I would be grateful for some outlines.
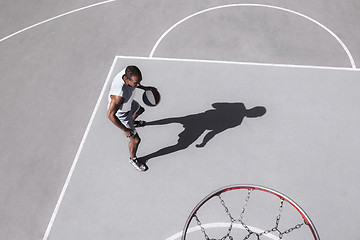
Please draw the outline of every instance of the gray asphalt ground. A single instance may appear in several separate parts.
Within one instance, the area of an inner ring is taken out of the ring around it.
[[[43,239],[76,154],[81,153],[48,239],[167,239],[180,231],[190,211],[200,199],[212,191],[225,185],[240,183],[265,185],[284,193],[300,204],[313,220],[322,239],[354,239],[359,221],[359,209],[355,207],[359,198],[358,155],[359,135],[357,125],[360,115],[358,109],[359,70],[355,69],[339,41],[321,27],[308,19],[279,9],[260,7],[235,7],[210,11],[188,20],[177,27],[166,36],[155,51],[154,57],[227,61],[254,63],[285,64],[285,66],[159,60],[147,58],[160,36],[178,21],[199,11],[212,7],[249,1],[113,1],[72,13],[37,26],[8,38],[12,33],[67,12],[97,3],[93,1],[33,1],[0,2],[1,102],[0,167],[0,239]],[[148,108],[143,118],[149,121],[163,120],[139,130],[143,141],[138,155],[149,157],[149,172],[138,173],[129,165],[126,139],[106,118],[106,103],[102,100],[81,151],[79,147],[99,96],[116,56],[137,56],[133,58],[119,57],[111,74],[129,64],[138,64],[143,71],[144,81],[157,86],[162,94],[162,102],[157,108]],[[346,45],[355,63],[360,63],[359,2],[355,1],[262,1],[250,2],[286,8],[303,14],[326,26]],[[227,115],[236,106],[244,106],[247,110],[257,106],[266,107],[266,114],[257,118],[245,118],[236,126],[218,134],[202,148],[196,148],[207,132],[194,138],[186,149],[154,155],[149,154],[176,143],[178,136],[184,129],[180,121],[187,119],[186,129],[194,131],[203,126],[195,121],[197,115],[213,109],[213,103],[225,103]],[[286,65],[299,65],[308,67],[291,67]],[[164,120],[172,116],[171,122]]]

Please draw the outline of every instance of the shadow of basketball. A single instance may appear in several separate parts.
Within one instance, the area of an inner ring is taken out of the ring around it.
[[[266,113],[266,109],[262,106],[258,106],[250,109],[246,109],[243,103],[228,103],[225,102],[221,103],[216,103],[212,104],[213,109],[201,113],[180,117],[169,118],[148,122],[145,126],[152,126],[176,123],[183,124],[184,130],[178,135],[179,137],[177,144],[165,147],[157,151],[140,158],[142,162],[146,162],[150,159],[176,152],[187,148],[193,143],[207,130],[210,130],[205,136],[200,144],[195,145],[199,148],[206,146],[206,144],[218,134],[228,129],[236,127],[240,125],[245,117],[250,118],[254,118],[262,116]]]

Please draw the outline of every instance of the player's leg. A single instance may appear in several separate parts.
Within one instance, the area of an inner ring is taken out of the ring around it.
[[[134,100],[132,104],[131,113],[132,111],[132,118],[134,122],[134,126],[137,127],[142,127],[146,125],[146,121],[141,120],[135,121],[145,110],[139,103]]]
[[[143,164],[137,161],[136,154],[139,145],[141,140],[134,126],[133,120],[132,118],[133,114],[131,111],[124,113],[119,112],[117,115],[118,118],[126,128],[131,129],[132,133],[132,135],[129,139],[129,146],[128,146],[130,154],[130,162],[136,169],[140,171],[144,171],[147,170],[146,166]]]
[[[129,112],[127,116],[128,124],[129,128],[132,130],[133,134],[129,139],[130,162],[137,170],[141,171],[145,171],[147,170],[147,166],[138,160],[136,154],[141,140],[136,130],[135,129],[133,116],[141,109],[140,105],[135,101],[133,101],[132,108],[130,112]]]
[[[133,112],[135,111],[130,111],[129,114],[128,112],[126,117],[127,123],[127,127],[132,130],[132,136],[129,137],[129,146],[130,158],[132,159],[136,158],[136,153],[141,140],[135,128],[133,118]]]
[[[134,134],[136,135],[130,137],[129,147],[130,155],[130,163],[139,171],[146,171],[148,168],[145,164],[138,160],[137,156],[136,158],[136,153],[141,140],[138,134]]]
[[[136,154],[138,149],[139,143],[140,145],[141,140],[138,134],[136,133],[135,135],[130,137],[129,146],[130,158],[132,159],[136,158]]]

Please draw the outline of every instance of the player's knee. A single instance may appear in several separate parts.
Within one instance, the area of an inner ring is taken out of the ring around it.
[[[139,144],[141,142],[141,138],[137,135],[131,140],[136,144]]]

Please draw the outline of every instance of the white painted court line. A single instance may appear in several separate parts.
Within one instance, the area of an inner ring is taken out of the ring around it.
[[[191,15],[184,18],[176,23],[172,26],[166,31],[163,34],[157,41],[153,47],[149,56],[151,58],[152,58],[158,46],[168,33],[182,23],[194,17],[207,12],[215,10],[224,8],[237,7],[262,7],[275,9],[291,13],[297,15],[306,19],[314,23],[324,29],[338,41],[346,53],[350,61],[351,65],[352,68],[356,69],[356,65],[354,60],[350,52],[346,46],[343,42],[337,35],[324,25],[314,19],[303,14],[295,11],[280,7],[272,6],[273,5],[253,4],[231,4],[227,5],[223,5],[206,9],[195,13]]]
[[[216,222],[218,223],[213,223],[203,224],[204,229],[219,228],[229,228],[229,223],[221,222]],[[182,232],[179,232],[166,239],[167,240],[176,240],[181,238],[182,236]],[[187,234],[192,233],[198,231],[199,231],[202,229],[198,226],[196,226],[188,229]],[[250,226],[248,226],[252,232],[260,233],[264,232],[263,230]],[[269,239],[278,240],[279,238],[272,234],[265,234],[263,235],[269,238]],[[240,224],[236,224],[238,223],[234,224],[233,223],[233,228],[244,229],[244,227]]]
[[[336,67],[316,66],[306,65],[299,65],[281,64],[263,63],[245,62],[227,61],[209,60],[193,59],[173,58],[151,57],[126,56],[117,56],[117,58],[130,59],[154,60],[161,61],[171,61],[190,62],[209,63],[230,64],[240,65],[261,66],[281,67],[290,68],[302,68],[313,69],[334,70],[355,71],[360,71],[360,68],[356,68]]]
[[[31,29],[40,25],[51,21],[65,16],[73,13],[81,11],[87,9],[105,4],[116,1],[118,0],[108,0],[106,1],[105,1],[90,5],[80,8],[70,11],[48,19],[38,23],[32,25],[16,32],[5,37],[1,39],[0,38],[0,43],[8,39],[21,33]]]
[[[88,124],[84,134],[77,152],[69,172],[62,190],[59,198],[56,205],[49,223],[45,233],[43,239],[44,240],[48,239],[49,234],[51,230],[59,209],[65,194],[76,166],[86,140],[94,119],[103,97],[107,86],[109,81],[115,65],[117,61],[117,58],[115,57],[101,92]]]

